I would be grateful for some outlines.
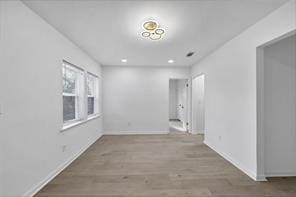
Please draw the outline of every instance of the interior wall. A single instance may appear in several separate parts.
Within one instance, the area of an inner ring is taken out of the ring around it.
[[[296,97],[296,35],[294,35],[279,41],[276,43],[264,48],[264,123],[264,134],[265,136],[264,141],[265,149],[264,147],[265,161],[265,176],[284,176],[288,175],[292,176],[296,176]]]
[[[4,141],[2,137],[2,134],[0,133],[0,196],[4,196],[4,187],[3,189],[4,185],[4,156],[2,151],[1,150],[5,149],[4,148]],[[1,120],[1,114],[0,115],[0,125],[4,124],[3,123]],[[1,8],[0,10],[1,12]],[[0,112],[1,113],[1,110]]]
[[[203,75],[201,75],[194,78],[193,77],[192,84],[192,133],[199,134],[203,134],[204,132],[204,120],[205,122],[204,113],[205,110],[204,105],[204,93],[205,89],[204,84],[205,76]]]
[[[3,161],[2,190],[2,196],[18,196],[29,195],[53,175],[82,150],[98,139],[102,133],[102,124],[100,118],[94,119],[85,123],[62,132],[61,131],[63,123],[62,108],[62,60],[64,59],[101,77],[100,66],[76,46],[19,1],[0,1],[0,29],[1,41],[0,48],[1,52],[0,65],[0,102],[2,114],[0,118],[1,151],[0,155],[4,157]],[[66,146],[64,152],[62,146]]]
[[[178,105],[177,102],[177,97],[178,93],[177,88],[177,80],[170,80],[169,83],[169,119],[178,119],[177,112]]]
[[[254,179],[259,179],[261,173],[257,171],[257,144],[261,144],[257,139],[257,114],[256,53],[256,48],[261,45],[281,36],[296,29],[296,17],[295,13],[296,5],[295,0],[291,0],[260,21],[253,25],[206,57],[192,67],[192,76],[196,76],[204,73],[207,77],[205,85],[206,89],[205,96],[205,143],[207,144]]]
[[[169,119],[169,79],[174,78],[187,78],[190,74],[190,68],[162,67],[141,67],[103,66],[103,111],[104,117],[103,124],[105,133],[115,133],[119,134],[130,133],[165,133],[169,132],[168,117]]]

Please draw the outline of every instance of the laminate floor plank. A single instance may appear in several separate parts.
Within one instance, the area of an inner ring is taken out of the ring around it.
[[[202,135],[177,134],[170,134],[166,135],[128,135],[124,136],[108,135],[104,136],[96,142],[67,168],[44,187],[36,196],[45,197],[116,197],[226,197],[296,197],[296,178],[275,178],[271,179],[267,182],[255,182],[219,155],[204,144]]]

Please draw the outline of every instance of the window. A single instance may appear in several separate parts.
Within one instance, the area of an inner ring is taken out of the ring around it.
[[[87,73],[87,112],[88,116],[94,115],[98,113],[98,77],[90,73]]]
[[[80,120],[83,119],[83,98],[84,92],[83,94],[84,80],[84,74],[82,70],[64,61],[63,66],[63,123],[67,123]]]
[[[63,123],[64,121],[63,130],[71,127],[82,122],[97,116],[98,114],[98,87],[99,87],[98,83],[99,81],[97,76],[93,74],[87,72],[63,60]]]

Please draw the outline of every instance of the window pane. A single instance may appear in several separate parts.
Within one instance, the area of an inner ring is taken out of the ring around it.
[[[63,92],[66,93],[70,93],[75,94],[75,88],[76,76],[76,72],[74,70],[70,69],[65,66],[63,68]]]
[[[93,114],[94,114],[94,97],[88,97],[88,115]]]
[[[65,121],[74,120],[75,118],[75,109],[76,111],[75,106],[76,108],[75,103],[75,96],[63,96],[63,119],[65,123]]]
[[[94,82],[94,77],[90,75],[88,75],[87,78],[87,89],[88,95],[89,95],[93,96],[94,94],[94,84],[95,80]]]

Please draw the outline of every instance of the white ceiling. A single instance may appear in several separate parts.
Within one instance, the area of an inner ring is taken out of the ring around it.
[[[128,1],[120,0],[99,1],[91,0],[27,0],[23,2],[58,30],[66,36],[101,64],[106,65],[162,66],[168,65],[185,66],[190,66],[259,20],[286,2],[288,0],[208,0],[186,1],[182,0],[164,1],[140,1],[132,0]],[[142,27],[143,22],[148,19],[156,19],[166,32],[161,41],[152,41],[141,37]],[[196,52],[190,59],[185,55],[190,51]],[[176,61],[172,64],[168,63],[169,58]],[[127,59],[127,63],[122,63],[120,59]]]

